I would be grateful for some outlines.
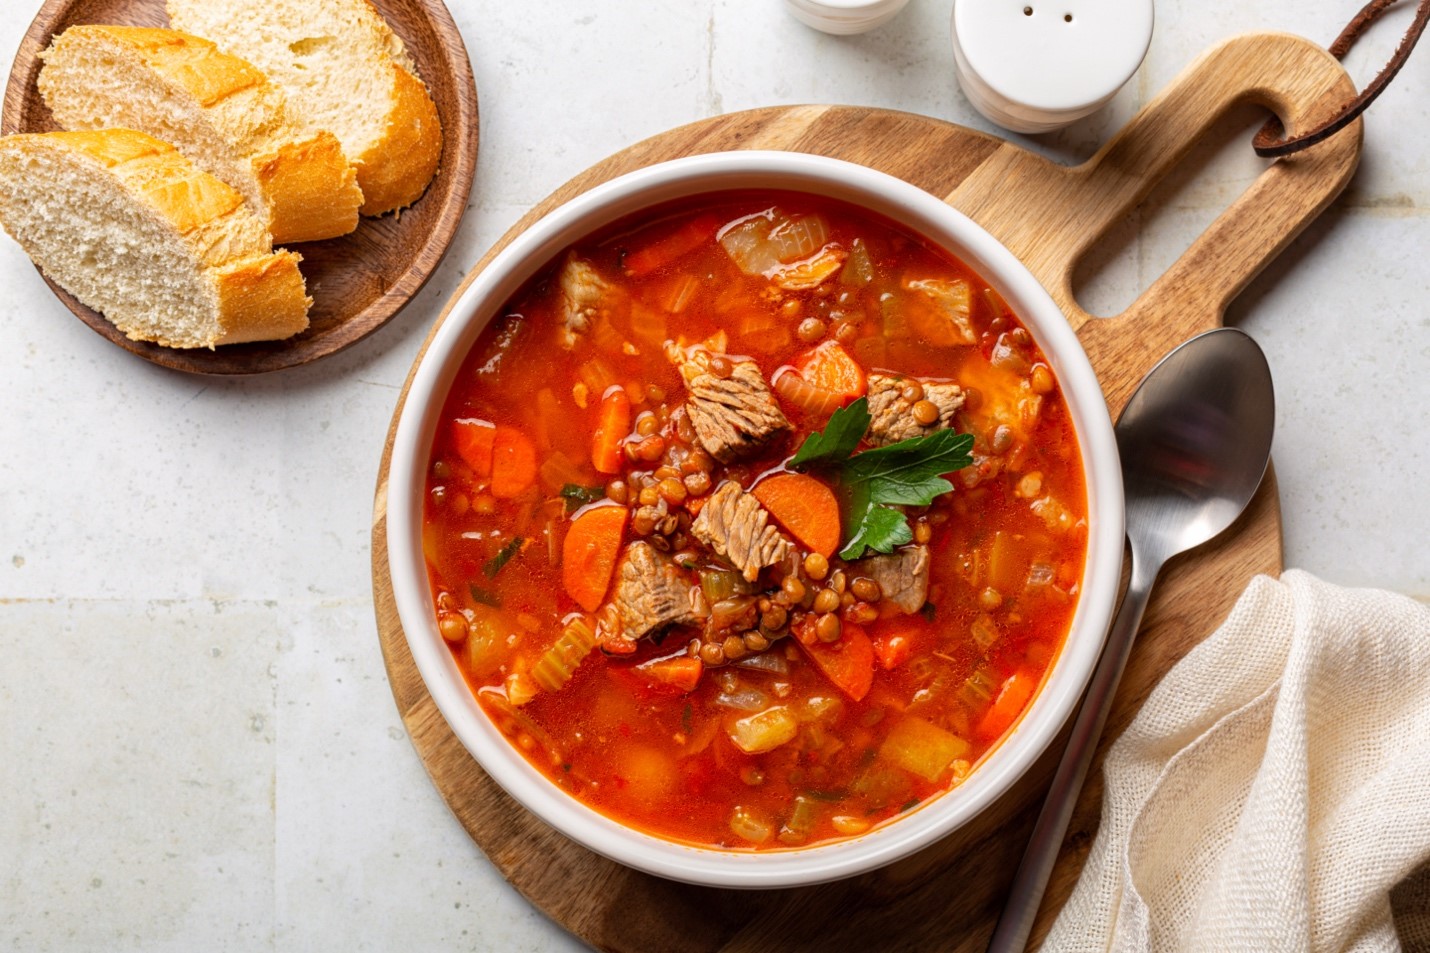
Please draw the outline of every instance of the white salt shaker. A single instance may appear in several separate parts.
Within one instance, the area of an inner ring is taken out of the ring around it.
[[[1089,115],[1108,102],[1139,68],[1150,43],[1154,20],[1153,0],[955,0],[953,10],[953,46],[958,79],[971,105],[997,125],[1020,133],[1049,132]]]
[[[849,35],[866,32],[890,20],[902,10],[909,0],[785,0],[788,11],[806,25],[830,34]]]

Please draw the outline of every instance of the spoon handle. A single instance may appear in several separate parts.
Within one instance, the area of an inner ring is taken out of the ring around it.
[[[1139,563],[1134,553],[1132,578],[1126,596],[1114,622],[1073,727],[1071,736],[1051,785],[988,948],[989,953],[1019,953],[1023,951],[1097,745],[1160,566],[1155,564],[1145,573],[1139,572]]]

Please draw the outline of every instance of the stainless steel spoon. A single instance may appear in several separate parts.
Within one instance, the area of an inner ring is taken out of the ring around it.
[[[1201,334],[1173,350],[1148,373],[1125,408],[1115,428],[1125,488],[1127,533],[1133,553],[1130,584],[1072,729],[1072,733],[989,946],[990,953],[1018,953],[1023,950],[1157,576],[1168,559],[1219,536],[1242,513],[1262,480],[1269,458],[1274,426],[1274,394],[1269,368],[1261,350],[1251,338],[1237,329],[1223,328]]]

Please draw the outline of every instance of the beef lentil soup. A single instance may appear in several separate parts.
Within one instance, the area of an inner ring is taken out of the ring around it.
[[[1087,541],[1086,495],[1072,422],[1049,363],[998,294],[961,262],[889,220],[841,202],[802,193],[742,191],[671,203],[609,227],[563,253],[513,297],[471,348],[445,403],[428,470],[422,541],[442,634],[485,712],[534,767],[571,795],[624,824],[673,841],[722,848],[795,848],[859,834],[959,784],[1021,717],[1062,645],[1077,603]]]

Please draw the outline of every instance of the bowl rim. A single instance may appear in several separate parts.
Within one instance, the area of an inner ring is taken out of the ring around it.
[[[611,179],[558,206],[512,239],[466,287],[436,330],[413,372],[394,434],[385,502],[389,573],[397,614],[414,661],[433,701],[464,748],[512,798],[572,840],[612,860],[656,876],[706,886],[750,888],[800,887],[848,877],[890,864],[949,835],[995,802],[1034,764],[1072,713],[1100,656],[1117,595],[1123,552],[1123,499],[1119,459],[1106,402],[1083,348],[1055,301],[1019,260],[987,231],[937,197],[903,180],[855,163],[804,153],[751,150],[709,153],[661,162]],[[1088,542],[1078,606],[1058,656],[1024,715],[963,783],[854,838],[803,848],[729,850],[683,844],[625,826],[562,791],[528,763],[486,717],[438,631],[421,540],[425,471],[438,418],[459,366],[485,326],[517,290],[568,246],[613,220],[676,198],[741,189],[789,190],[831,197],[879,213],[954,254],[999,291],[1039,344],[1061,384],[1079,442],[1088,506]]]

